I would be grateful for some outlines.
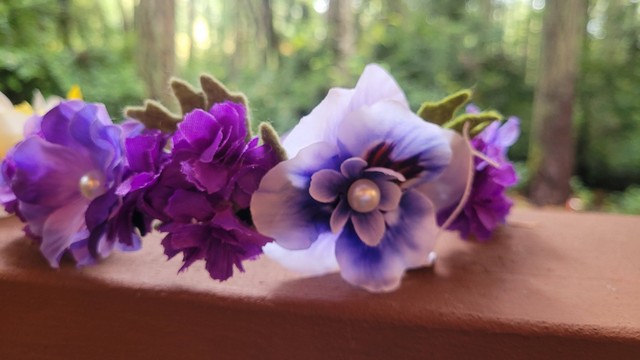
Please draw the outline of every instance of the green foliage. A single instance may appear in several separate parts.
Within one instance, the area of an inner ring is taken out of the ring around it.
[[[440,101],[436,102],[424,102],[421,106],[417,113],[423,119],[437,124],[442,125],[452,120],[456,112],[471,99],[473,93],[469,90],[462,90],[446,97]]]
[[[605,207],[609,211],[630,214],[640,215],[640,186],[630,186],[623,192],[617,192],[610,195]]]
[[[187,59],[178,50],[176,75],[195,84],[201,73],[212,73],[232,90],[242,90],[249,98],[254,125],[267,120],[282,134],[313,109],[332,86],[352,86],[366,63],[376,62],[389,69],[405,92],[413,110],[418,110],[425,100],[432,103],[460,89],[473,89],[473,102],[483,109],[496,109],[506,115],[517,115],[521,120],[521,138],[511,149],[509,158],[521,162],[527,159],[533,92],[538,72],[542,12],[532,8],[530,2],[474,0],[385,0],[353,1],[354,42],[347,61],[339,66],[337,56],[332,51],[328,15],[315,10],[322,1],[306,0],[271,0],[278,48],[269,50],[263,40],[258,2],[236,2],[216,0],[177,1],[177,45],[193,39],[193,31],[188,26],[186,6],[196,4],[196,21],[208,24],[208,46],[192,46]],[[120,119],[125,105],[139,105],[146,96],[135,66],[136,37],[132,30],[134,1],[99,2],[88,0],[23,0],[0,2],[0,89],[15,103],[31,99],[34,88],[48,95],[64,95],[72,84],[79,84],[87,101],[104,102],[113,118]],[[590,20],[583,50],[575,114],[575,137],[577,145],[577,177],[585,192],[592,187],[621,191],[635,184],[627,195],[616,197],[610,208],[631,208],[624,199],[633,198],[640,179],[640,38],[638,2],[590,0]],[[519,172],[525,183],[528,176],[521,166]]]
[[[131,39],[124,36],[105,47],[105,37],[109,29],[105,28],[95,28],[97,24],[102,23],[96,3],[88,1],[67,1],[74,11],[77,28],[67,28],[68,40],[60,33],[63,31],[61,23],[70,15],[57,2],[44,0],[25,0],[0,3],[0,90],[14,102],[31,101],[34,90],[38,89],[46,96],[54,95],[63,96],[73,84],[78,84],[81,88],[86,101],[101,102],[106,105],[112,117],[117,120],[122,118],[121,112],[124,104],[137,102],[143,95],[142,87],[137,75],[130,55]]]

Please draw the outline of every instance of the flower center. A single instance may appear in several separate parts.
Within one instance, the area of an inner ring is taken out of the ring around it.
[[[93,170],[85,174],[81,177],[79,181],[79,185],[80,191],[85,198],[92,200],[105,193],[105,188],[104,184],[105,180],[103,175],[97,171]]]
[[[347,199],[351,209],[361,213],[367,213],[376,209],[380,203],[381,197],[380,189],[373,181],[366,179],[359,179],[352,183],[347,194]]]

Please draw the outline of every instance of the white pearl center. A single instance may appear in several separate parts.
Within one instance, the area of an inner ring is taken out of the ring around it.
[[[352,183],[347,194],[347,199],[351,209],[361,213],[367,213],[376,209],[380,203],[381,197],[380,189],[373,181],[366,179],[360,179]]]
[[[79,186],[81,194],[87,199],[92,200],[105,193],[104,179],[103,175],[96,171],[90,171],[82,176],[79,181]]]

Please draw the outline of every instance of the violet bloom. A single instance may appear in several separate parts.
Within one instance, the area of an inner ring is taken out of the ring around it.
[[[291,159],[280,163],[265,175],[251,202],[251,210],[256,227],[261,233],[273,237],[277,244],[269,244],[264,251],[285,265],[307,273],[318,274],[339,269],[343,278],[353,284],[371,291],[389,291],[398,287],[405,270],[426,265],[429,252],[433,249],[437,230],[434,205],[419,189],[423,184],[432,183],[448,165],[452,154],[448,138],[440,127],[424,121],[411,111],[403,93],[390,75],[376,65],[368,65],[354,89],[332,89],[324,100],[292,130],[283,143]]]
[[[13,149],[10,157],[5,163],[4,176],[16,198],[18,214],[27,224],[26,233],[39,242],[41,251],[52,267],[58,267],[60,259],[65,252],[70,252],[79,265],[89,264],[108,255],[116,243],[116,239],[107,237],[104,230],[116,205],[114,192],[122,174],[121,132],[119,127],[113,124],[103,105],[85,103],[81,101],[62,102],[43,116],[38,132],[27,137]]]
[[[513,203],[506,195],[507,188],[516,184],[517,180],[515,169],[507,157],[508,148],[515,143],[519,135],[519,120],[511,116],[502,126],[497,122],[492,123],[479,134],[471,140],[474,148],[484,154],[500,166],[496,167],[479,158],[474,158],[475,172],[469,199],[462,211],[452,222],[448,230],[459,231],[463,238],[467,239],[472,236],[479,240],[486,240],[490,238],[493,232],[499,225],[504,223]],[[441,226],[453,212],[457,203],[438,211],[438,222]]]
[[[145,198],[145,189],[157,181],[161,170],[169,160],[170,156],[165,150],[169,136],[158,130],[145,130],[141,123],[133,121],[128,121],[122,124],[123,131],[127,132],[128,136],[125,140],[126,168],[123,182],[117,189],[116,194],[122,197],[121,205],[114,216],[114,220],[110,225],[108,231],[111,236],[117,236],[122,242],[138,247],[141,241],[140,237],[145,235],[152,230],[152,222],[154,218],[150,213],[151,209]]]
[[[12,177],[15,172],[15,166],[11,159],[13,150],[10,150],[6,158],[0,164],[0,206],[2,206],[7,213],[12,214],[17,214],[17,200],[13,192],[10,187],[10,182]],[[1,217],[1,211],[0,214]]]
[[[234,266],[243,272],[242,261],[254,258],[262,253],[262,246],[272,240],[254,230],[248,209],[250,199],[265,173],[278,162],[274,151],[266,145],[258,146],[258,137],[247,141],[246,111],[243,105],[230,102],[216,104],[208,111],[197,109],[186,115],[172,138],[173,148],[168,159],[156,162],[161,166],[156,173],[149,167],[138,167],[137,172],[119,190],[119,194],[136,193],[143,213],[161,221],[160,231],[169,232],[162,242],[166,255],[171,258],[179,254],[183,255],[184,264],[180,270],[184,270],[196,261],[203,260],[211,278],[224,281],[232,275]],[[144,154],[146,146],[127,146],[130,163],[139,163],[131,160]]]

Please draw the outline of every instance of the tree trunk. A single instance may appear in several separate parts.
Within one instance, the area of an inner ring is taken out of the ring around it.
[[[261,0],[261,7],[262,23],[266,40],[267,46],[265,50],[267,58],[267,64],[271,65],[273,68],[277,67],[279,58],[279,39],[273,23],[273,19],[272,0]]]
[[[529,164],[532,176],[530,187],[530,199],[536,204],[563,204],[571,193],[569,182],[574,170],[575,154],[572,130],[572,117],[576,80],[578,71],[580,48],[584,33],[587,10],[587,0],[564,0],[560,1],[547,1],[544,16],[539,77],[535,91]]]
[[[352,8],[351,0],[331,0],[328,11],[328,21],[329,35],[328,40],[335,59],[335,63],[339,72],[339,75],[344,76],[348,74],[347,67],[347,59],[351,56],[354,46],[354,27],[353,20],[354,16]]]
[[[175,0],[141,0],[135,10],[135,19],[138,38],[138,67],[139,73],[146,86],[147,94],[150,98],[157,99],[167,106],[174,106],[174,101],[169,88],[169,79],[173,75],[175,66]]]

